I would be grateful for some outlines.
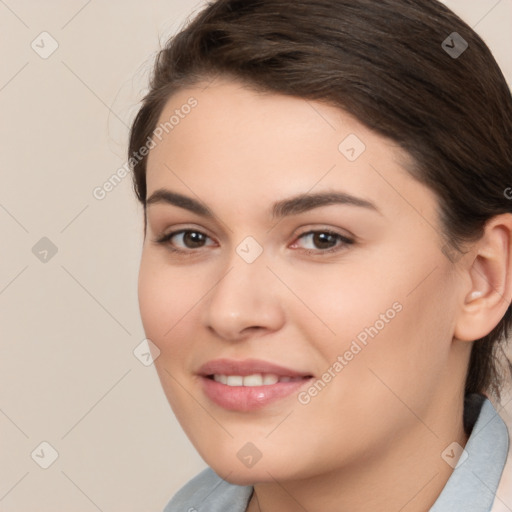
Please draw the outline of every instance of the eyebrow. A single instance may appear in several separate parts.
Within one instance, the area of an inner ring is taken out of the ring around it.
[[[324,193],[307,194],[303,194],[279,201],[274,204],[272,208],[272,218],[282,218],[287,216],[296,215],[319,207],[337,204],[349,205],[368,209],[382,214],[375,204],[366,199],[360,198],[344,192],[322,192]],[[165,189],[157,189],[146,201],[147,205],[158,203],[170,204],[190,211],[198,215],[210,218],[214,217],[212,211],[201,202],[190,197]]]
[[[213,213],[203,204],[197,200],[175,192],[165,189],[158,189],[146,200],[146,205],[162,203],[173,205],[190,211],[198,215],[206,217],[213,218]]]
[[[337,204],[341,204],[348,205],[370,209],[380,214],[380,212],[376,205],[368,200],[354,196],[344,192],[322,192],[324,193],[304,194],[280,201],[274,204],[272,209],[273,217],[281,218],[286,216],[299,214],[319,207]]]

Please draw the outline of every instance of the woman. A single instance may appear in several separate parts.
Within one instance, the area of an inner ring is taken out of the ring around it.
[[[145,237],[139,277],[140,310],[146,334],[161,352],[155,363],[164,391],[182,427],[210,468],[188,483],[171,501],[165,511],[399,511],[490,511],[508,453],[508,433],[489,398],[499,399],[501,377],[498,358],[510,328],[512,287],[512,157],[512,97],[500,70],[481,38],[440,2],[429,0],[308,0],[219,0],[208,5],[158,55],[150,89],[132,127],[129,151],[137,196],[145,208]]]

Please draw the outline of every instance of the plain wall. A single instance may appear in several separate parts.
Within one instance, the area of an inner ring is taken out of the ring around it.
[[[117,0],[0,1],[0,173],[0,228],[1,232],[0,275],[0,512],[24,511],[123,512],[161,510],[177,489],[205,466],[181,430],[166,401],[153,367],[145,365],[132,353],[145,337],[139,317],[137,301],[137,274],[142,241],[142,211],[135,200],[129,175],[100,200],[92,194],[125,164],[128,129],[146,85],[147,73],[160,42],[178,29],[187,17],[199,9],[203,2],[168,0],[125,1]],[[512,0],[449,0],[444,2],[462,16],[488,43],[512,85]],[[52,450],[41,442],[48,442],[58,453],[58,458],[47,470],[39,466],[51,461]],[[55,43],[42,31],[47,31],[59,46],[54,53],[43,59]]]

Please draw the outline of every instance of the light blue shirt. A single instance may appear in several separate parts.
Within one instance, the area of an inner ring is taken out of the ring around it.
[[[489,400],[481,395],[475,394],[466,397],[464,412],[464,422],[472,430],[463,454],[430,512],[489,512],[492,506],[508,453],[509,441],[507,426],[498,414]],[[253,486],[240,486],[228,483],[215,474],[212,469],[207,468],[184,486],[167,505],[164,512],[245,512],[253,490]]]

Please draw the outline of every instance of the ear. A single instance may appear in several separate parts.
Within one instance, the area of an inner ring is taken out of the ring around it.
[[[465,263],[464,272],[468,278],[464,288],[454,333],[455,338],[464,341],[474,341],[487,335],[500,321],[505,314],[512,301],[512,214],[506,213],[491,218],[486,224],[483,236],[474,244],[468,255],[470,259],[464,258]]]

